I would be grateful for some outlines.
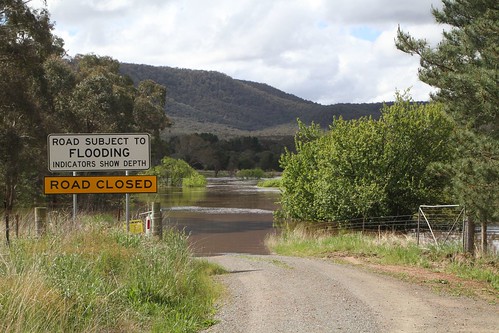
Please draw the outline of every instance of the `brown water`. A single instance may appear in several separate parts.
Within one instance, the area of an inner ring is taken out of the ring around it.
[[[227,253],[269,254],[264,242],[266,235],[277,231],[273,228],[273,211],[278,208],[280,194],[277,189],[268,189],[258,188],[255,181],[243,181],[232,178],[214,178],[209,180],[208,188],[192,189],[188,190],[176,188],[149,197],[147,201],[160,201],[163,212],[165,227],[173,227],[186,232],[189,236],[189,240],[194,253],[200,256],[213,255]],[[499,254],[499,226],[493,224],[487,229],[490,236],[489,246],[492,253]]]
[[[175,227],[189,234],[189,240],[194,253],[198,255],[213,255],[225,253],[269,254],[263,242],[265,238],[269,233],[275,232],[272,224],[273,220],[273,211],[278,207],[277,203],[280,195],[278,190],[257,188],[255,181],[242,181],[231,178],[210,179],[207,188],[186,190],[178,189],[173,189],[165,193],[158,194],[167,226]]]

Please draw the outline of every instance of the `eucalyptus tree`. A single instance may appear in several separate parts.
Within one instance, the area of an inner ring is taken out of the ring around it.
[[[33,10],[28,5],[29,1],[19,0],[0,0],[0,111],[2,115],[0,122],[0,160],[1,182],[4,187],[3,196],[4,204],[7,211],[12,209],[15,199],[16,188],[20,184],[20,180],[30,178],[26,183],[33,183],[31,176],[37,172],[33,169],[41,164],[34,162],[41,159],[44,143],[45,128],[47,124],[50,103],[47,99],[47,84],[44,74],[44,62],[52,56],[60,56],[64,53],[62,40],[52,34],[53,25],[50,21],[49,14],[46,10]]]
[[[487,223],[499,220],[499,119],[498,115],[499,95],[498,85],[499,29],[499,7],[496,0],[443,0],[443,9],[433,9],[433,16],[437,22],[445,25],[442,39],[438,45],[432,48],[425,39],[417,39],[399,29],[396,44],[399,49],[409,54],[419,56],[420,60],[419,76],[420,80],[438,89],[432,98],[443,103],[448,113],[452,115],[461,128],[456,138],[460,148],[460,157],[454,165],[456,194],[460,201],[465,204],[470,217],[479,221],[482,225],[483,251],[487,249],[486,236]]]
[[[91,55],[77,55],[72,61],[76,78],[76,83],[71,92],[70,101],[67,111],[78,121],[72,131],[90,133],[131,132],[134,124],[133,110],[136,91],[131,81],[119,73],[119,62],[109,57],[102,57]]]
[[[152,138],[151,146],[152,150],[153,163],[159,163],[167,150],[166,143],[161,137],[161,131],[167,127],[172,125],[170,119],[166,116],[164,107],[166,100],[166,88],[152,80],[145,80],[138,83],[134,100],[132,113],[135,130],[141,132],[147,132],[151,134]]]
[[[0,184],[6,189],[0,195],[8,212],[12,209],[18,192],[27,193],[32,197],[36,193],[40,193],[41,177],[46,171],[46,135],[55,132],[149,132],[153,134],[153,152],[162,157],[160,131],[170,124],[164,110],[166,89],[152,81],[139,82],[137,87],[129,77],[121,74],[119,62],[109,57],[92,55],[78,55],[71,59],[64,54],[63,41],[52,34],[53,27],[47,9],[36,10],[29,7],[30,0],[0,0],[0,111],[2,115],[0,122]],[[19,191],[22,186],[28,191]]]

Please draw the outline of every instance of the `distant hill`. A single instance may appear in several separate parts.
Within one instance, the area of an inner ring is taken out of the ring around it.
[[[258,136],[293,135],[297,127],[296,123],[297,117],[306,123],[314,122],[326,127],[330,124],[333,118],[341,115],[345,119],[358,118],[362,116],[371,115],[376,118],[379,116],[382,103],[364,104],[338,104],[326,106],[305,100],[277,89],[265,84],[235,79],[219,72],[122,63],[121,68],[122,73],[128,75],[136,82],[147,79],[151,79],[165,86],[167,90],[167,102],[165,108],[166,113],[173,120],[174,125],[170,130],[171,134],[176,134],[208,132],[220,135],[254,135]]]

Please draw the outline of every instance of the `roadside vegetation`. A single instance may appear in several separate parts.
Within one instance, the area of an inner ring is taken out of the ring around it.
[[[493,255],[476,258],[462,253],[461,245],[454,243],[449,243],[438,247],[432,244],[428,244],[424,246],[418,246],[415,239],[404,235],[392,233],[368,233],[341,231],[334,232],[308,227],[304,224],[300,224],[295,227],[284,230],[278,235],[270,235],[265,242],[271,251],[283,255],[306,257],[326,257],[341,260],[351,257],[357,262],[365,264],[393,265],[405,267],[414,267],[436,272],[442,272],[454,275],[463,279],[482,282],[495,291],[495,302],[499,301],[496,294],[499,290],[499,257]],[[440,283],[446,283],[443,279]],[[403,268],[400,272],[404,274]]]
[[[220,268],[205,261],[192,258],[185,235],[167,229],[161,240],[134,235],[128,235],[109,218],[101,217],[88,218],[80,227],[70,231],[66,230],[44,236],[38,239],[17,239],[8,247],[4,245],[0,246],[0,328],[1,332],[195,332],[212,325],[213,303],[219,293],[219,289],[210,278],[210,274],[222,272]]]

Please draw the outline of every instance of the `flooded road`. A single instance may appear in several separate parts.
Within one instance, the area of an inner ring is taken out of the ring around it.
[[[255,181],[243,181],[232,178],[216,178],[208,179],[209,183],[206,188],[196,189],[173,189],[166,193],[158,194],[163,212],[165,226],[171,226],[188,233],[191,246],[195,255],[206,256],[229,253],[269,254],[263,242],[267,235],[275,231],[272,224],[273,218],[273,211],[278,207],[279,193],[277,189],[258,188]]]

